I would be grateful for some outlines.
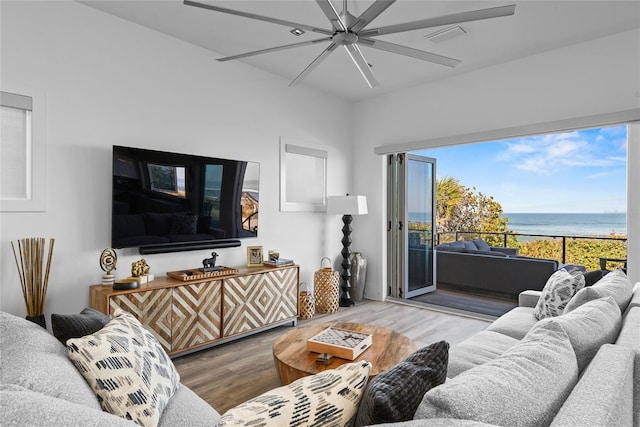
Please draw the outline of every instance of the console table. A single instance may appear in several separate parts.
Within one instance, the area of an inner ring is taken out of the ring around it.
[[[289,323],[296,326],[298,317],[299,266],[265,267],[239,268],[237,273],[221,276],[186,281],[168,277],[159,277],[132,290],[115,290],[109,285],[90,285],[90,307],[109,315],[119,308],[132,314],[151,330],[170,356],[181,355],[243,337]]]

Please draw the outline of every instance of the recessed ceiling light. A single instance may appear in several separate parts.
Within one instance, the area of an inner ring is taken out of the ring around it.
[[[305,31],[299,28],[292,28],[294,29],[290,30],[291,33],[296,36],[299,36],[305,33]]]
[[[424,37],[428,38],[431,42],[437,43],[452,39],[453,38],[464,35],[469,32],[459,25],[454,25],[437,31],[429,34]]]

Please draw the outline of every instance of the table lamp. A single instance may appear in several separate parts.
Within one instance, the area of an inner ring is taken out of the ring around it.
[[[342,240],[343,248],[341,252],[343,259],[341,264],[342,268],[340,289],[341,290],[339,304],[342,307],[349,307],[354,305],[354,301],[351,297],[351,263],[350,259],[351,231],[352,215],[363,215],[368,213],[367,208],[366,196],[347,196],[329,196],[327,202],[327,214],[342,214],[343,228],[342,227],[343,236]]]

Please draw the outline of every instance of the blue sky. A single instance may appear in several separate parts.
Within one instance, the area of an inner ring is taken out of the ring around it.
[[[504,213],[599,213],[626,212],[626,178],[627,132],[626,125],[605,128],[584,130],[457,146],[417,151],[413,154],[437,158],[436,171],[438,179],[447,176],[458,179],[463,186],[474,187],[486,195],[491,196],[502,205]]]

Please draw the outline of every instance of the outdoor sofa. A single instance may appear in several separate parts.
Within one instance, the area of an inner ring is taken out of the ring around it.
[[[554,260],[525,257],[518,255],[517,249],[508,248],[492,247],[482,240],[473,241],[459,241],[437,245],[435,253],[436,263],[436,282],[463,290],[492,292],[505,295],[516,299],[520,293],[526,290],[542,290],[547,280],[559,267],[559,263]]]
[[[491,425],[528,426],[571,426],[575,425],[640,427],[640,283],[633,288],[626,275],[619,270],[605,276],[595,284],[578,292],[566,306],[565,313],[539,321],[533,313],[541,292],[527,291],[520,296],[520,306],[500,317],[485,330],[450,348],[444,341],[425,347],[367,384],[366,379],[344,383],[334,370],[301,379],[286,387],[277,388],[232,409],[221,418],[217,411],[183,385],[179,385],[161,415],[158,426],[215,426],[220,421],[225,425],[290,425],[279,417],[296,416],[294,399],[314,398],[309,385],[318,385],[320,375],[338,384],[339,390],[328,392],[321,387],[316,393],[328,408],[328,400],[346,395],[352,406],[348,425],[364,425],[393,421],[393,426],[481,426]],[[47,426],[52,425],[131,426],[135,423],[101,410],[99,400],[67,355],[66,347],[39,325],[6,313],[0,313],[0,416],[3,426]],[[364,389],[362,399],[346,391],[356,388]],[[332,414],[342,414],[346,408],[331,406]],[[366,367],[366,361],[344,366]],[[292,392],[284,398],[284,390]]]

